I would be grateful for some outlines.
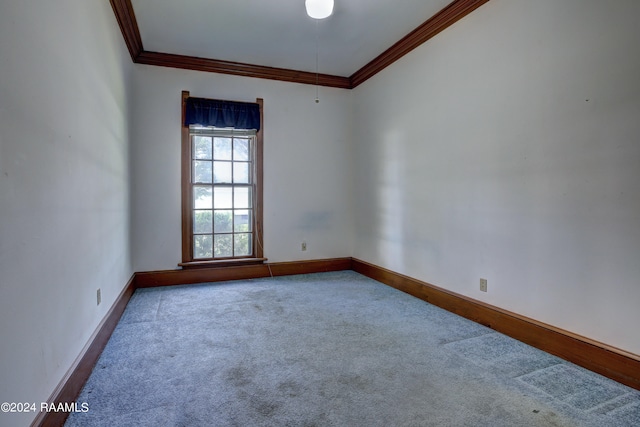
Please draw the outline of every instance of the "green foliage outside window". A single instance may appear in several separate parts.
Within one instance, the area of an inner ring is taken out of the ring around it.
[[[217,211],[212,215],[212,210],[196,210],[194,217],[194,233],[215,233],[213,234],[198,234],[194,236],[194,257],[199,259],[206,258],[220,258],[236,256],[248,256],[252,253],[251,248],[251,237],[248,211],[239,211],[244,214],[236,214],[236,220],[234,225],[232,210]]]

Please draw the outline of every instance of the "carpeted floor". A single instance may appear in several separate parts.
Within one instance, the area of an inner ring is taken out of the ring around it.
[[[89,412],[71,414],[65,426],[493,426],[640,426],[640,392],[571,364],[353,272],[339,272],[209,284],[143,289],[136,291],[78,400],[89,404]]]

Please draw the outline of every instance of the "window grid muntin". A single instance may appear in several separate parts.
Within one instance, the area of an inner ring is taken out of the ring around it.
[[[191,159],[191,182],[193,202],[191,207],[192,213],[193,259],[198,260],[243,258],[255,256],[255,231],[253,222],[255,221],[255,184],[254,179],[256,138],[255,131],[240,131],[227,129],[201,128],[190,127]],[[214,162],[228,163],[231,167],[231,182],[216,183]],[[229,155],[221,161],[216,155],[216,138],[231,140]],[[216,231],[216,212],[230,212],[230,223],[227,231]],[[227,188],[231,189],[230,204],[216,207],[216,188],[220,189]],[[211,174],[210,179],[198,179],[196,165],[203,165],[207,162],[211,163]],[[222,256],[216,255],[216,243],[227,238],[230,242],[230,250]],[[235,165],[240,165],[247,169],[246,181],[236,182]],[[197,215],[206,215],[207,211],[211,213],[210,224],[205,227],[199,227]],[[210,205],[204,204],[196,196],[196,188],[205,194],[208,187],[210,196]],[[247,206],[238,204],[236,200],[237,190],[248,192]],[[237,229],[236,222],[242,214],[246,212],[246,229]],[[206,248],[211,247],[210,256],[200,256],[199,247],[204,242],[208,243]],[[245,238],[248,252],[239,254],[242,249],[237,242]],[[246,152],[237,154],[236,146],[236,140],[240,146],[246,146]]]

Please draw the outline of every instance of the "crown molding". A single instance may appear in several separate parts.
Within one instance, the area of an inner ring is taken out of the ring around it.
[[[349,77],[353,89],[375,75],[436,35],[453,24],[489,1],[490,0],[455,0],[443,9],[393,45],[391,47]]]
[[[110,0],[111,5],[128,49],[133,61],[136,62],[136,58],[144,51],[143,46],[135,14],[130,0]]]
[[[135,60],[136,63],[150,65],[226,74],[291,82],[305,84],[324,86],[347,89],[351,89],[349,78],[325,74],[317,74],[309,72],[278,68],[235,62],[156,52],[142,51]]]
[[[455,0],[349,77],[346,77],[302,71],[243,63],[165,53],[144,51],[142,42],[134,11],[130,0],[109,0],[132,58],[135,63],[241,76],[347,89],[352,89],[369,79],[442,31],[489,1],[490,0]]]

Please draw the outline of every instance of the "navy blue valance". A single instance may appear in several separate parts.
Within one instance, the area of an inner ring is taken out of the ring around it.
[[[209,126],[225,128],[248,129],[255,129],[256,131],[260,129],[260,112],[259,105],[255,103],[248,103],[190,97],[186,99],[185,126],[194,125]]]

